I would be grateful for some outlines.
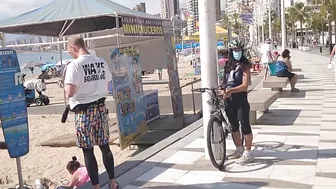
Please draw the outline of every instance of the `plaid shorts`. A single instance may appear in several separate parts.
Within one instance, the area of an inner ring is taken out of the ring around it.
[[[75,121],[77,140],[77,146],[81,148],[91,148],[95,145],[106,145],[109,141],[109,132],[108,111],[104,103],[99,103],[101,104],[96,104],[90,105],[86,111],[80,111],[75,113]]]

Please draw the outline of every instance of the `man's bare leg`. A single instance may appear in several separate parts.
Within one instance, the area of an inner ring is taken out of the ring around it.
[[[266,65],[265,70],[264,80],[266,80],[268,73],[268,67]]]

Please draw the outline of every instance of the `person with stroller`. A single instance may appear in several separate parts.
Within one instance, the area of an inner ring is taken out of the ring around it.
[[[239,158],[235,163],[241,164],[245,164],[254,161],[251,151],[253,136],[250,123],[249,117],[250,107],[247,96],[247,91],[249,84],[250,72],[251,64],[247,58],[243,54],[244,44],[240,41],[234,40],[229,43],[228,47],[230,48],[229,55],[229,60],[225,67],[225,76],[222,84],[228,87],[222,92],[223,98],[225,98],[225,111],[228,118],[230,129],[231,127],[233,141],[236,147],[236,151],[232,154],[228,156],[228,158],[235,159]],[[241,130],[243,134],[245,141],[245,150],[243,147],[240,129],[239,128],[240,126],[239,121],[241,124]]]

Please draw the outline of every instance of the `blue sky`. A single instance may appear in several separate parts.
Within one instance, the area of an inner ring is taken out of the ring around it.
[[[0,20],[18,15],[35,9],[45,5],[54,0],[1,0],[0,13]],[[160,0],[111,0],[113,1],[129,8],[133,8],[138,3],[142,2],[146,3],[147,13],[152,14],[156,14],[160,13]],[[10,41],[15,39],[17,35],[7,35],[7,40]],[[181,5],[184,7],[185,3],[185,0],[180,0]]]
[[[1,0],[0,13],[0,20],[8,17],[15,16],[42,6],[52,1],[53,0]],[[113,1],[120,4],[130,8],[134,7],[137,3],[144,2],[146,3],[147,11],[147,12],[151,14],[155,14],[160,13],[160,0],[111,0]],[[183,7],[184,3],[185,5],[185,0],[179,0]]]

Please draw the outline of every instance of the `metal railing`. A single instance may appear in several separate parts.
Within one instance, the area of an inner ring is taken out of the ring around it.
[[[193,90],[194,88],[194,84],[195,84],[201,81],[201,79],[198,79],[194,78],[194,81],[192,81],[188,83],[187,83],[179,88],[182,88],[180,89],[187,87],[187,86],[191,86],[192,96],[192,102],[194,116],[196,113],[195,98]]]

